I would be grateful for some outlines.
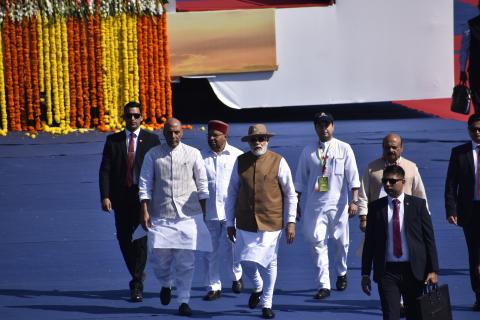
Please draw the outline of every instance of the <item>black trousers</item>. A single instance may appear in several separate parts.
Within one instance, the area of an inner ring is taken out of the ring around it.
[[[418,304],[416,298],[422,295],[424,286],[423,281],[419,281],[413,276],[409,262],[401,262],[397,263],[387,263],[385,273],[378,282],[378,288],[384,320],[400,320],[400,296],[402,296],[404,303],[406,316],[407,320],[416,320],[420,318],[420,313]]]
[[[475,201],[473,205],[472,216],[470,220],[463,227],[463,229],[467,245],[468,251],[469,260],[470,278],[472,290],[474,291],[478,299],[480,299],[480,201]]]
[[[480,74],[477,73],[479,72],[469,72],[469,82],[471,93],[472,102],[474,109],[475,113],[480,113]]]
[[[138,195],[138,186],[133,186],[130,188],[126,188],[125,196],[123,197],[115,207],[115,222],[117,234],[117,238],[124,260],[132,278],[130,282],[130,288],[137,287],[143,289],[143,275],[147,258],[147,237],[145,237],[132,241],[132,236],[135,230],[139,225],[140,220],[141,208]]]

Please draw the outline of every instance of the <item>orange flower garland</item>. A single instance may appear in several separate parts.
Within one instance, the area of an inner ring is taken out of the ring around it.
[[[100,17],[97,10],[94,17],[94,30],[95,36],[94,40],[95,44],[95,64],[96,74],[97,96],[98,113],[99,119],[99,124],[102,129],[105,125],[104,114],[104,107],[103,78],[102,61],[102,57],[101,34],[102,36],[101,28],[101,24]]]
[[[88,67],[87,62],[88,64],[88,56],[87,45],[86,29],[84,25],[81,20],[79,24],[80,28],[80,38],[82,45],[80,46],[81,52],[81,72],[83,99],[85,107],[85,112],[84,110],[85,117],[85,121],[84,128],[90,128],[91,124],[91,105],[89,100],[88,93],[89,84]]]
[[[16,130],[15,104],[14,99],[14,87],[13,72],[14,68],[13,59],[13,55],[12,51],[14,44],[13,38],[15,35],[13,28],[13,23],[7,15],[4,21],[4,43],[5,67],[6,85],[8,112],[10,127],[12,130]]]
[[[74,32],[74,17],[69,17],[67,22],[68,42],[69,55],[68,56],[69,69],[68,76],[69,74],[70,91],[70,95],[71,99],[70,100],[70,127],[76,128],[77,108],[76,89],[75,66],[75,55]]]
[[[163,45],[164,61],[164,65],[166,69],[166,92],[161,93],[166,95],[166,117],[169,118],[173,116],[172,107],[172,94],[171,87],[170,68],[169,49],[168,42],[168,38],[167,23],[168,25],[167,16],[167,12],[163,12],[165,13],[160,17],[163,23]]]
[[[96,75],[95,52],[95,45],[94,20],[93,16],[89,16],[87,19],[88,43],[88,64],[90,68],[90,74]],[[96,78],[97,77],[93,76],[89,78],[89,93],[91,101],[91,107],[97,112],[93,113],[96,115],[93,121],[94,126],[98,126],[98,115],[97,94],[96,88],[97,86]]]

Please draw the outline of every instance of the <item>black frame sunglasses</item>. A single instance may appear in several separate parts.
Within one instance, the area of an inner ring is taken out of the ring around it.
[[[138,120],[141,116],[141,114],[139,113],[126,113],[128,114],[124,114],[124,118],[127,119],[131,119],[133,115],[134,120],[135,119]]]

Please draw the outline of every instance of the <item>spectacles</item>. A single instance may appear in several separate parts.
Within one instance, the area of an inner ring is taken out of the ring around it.
[[[469,127],[469,130],[472,132],[476,133],[480,133],[480,127]]]
[[[399,181],[404,180],[402,179],[386,178],[382,178],[382,184],[387,184],[387,182],[391,185],[393,185],[397,183]]]
[[[260,136],[258,137],[253,137],[249,139],[249,142],[254,143],[258,141],[259,142],[263,142],[268,141],[268,138],[265,136]]]
[[[140,113],[128,113],[124,115],[124,118],[127,119],[131,119],[133,115],[134,120],[135,119],[139,119],[141,116],[141,114]]]

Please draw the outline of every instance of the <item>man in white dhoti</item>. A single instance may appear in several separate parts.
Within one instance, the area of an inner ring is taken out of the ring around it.
[[[179,305],[179,314],[183,316],[192,316],[192,310],[188,306],[194,269],[195,251],[211,251],[210,235],[203,220],[203,215],[205,211],[205,201],[208,197],[208,183],[204,164],[200,151],[181,142],[183,131],[180,121],[174,118],[169,118],[165,124],[163,133],[167,143],[151,149],[145,156],[140,177],[139,192],[143,213],[142,225],[148,232],[148,244],[150,251],[149,255],[155,273],[162,287],[160,294],[161,304],[166,305],[170,304],[172,283],[172,265],[174,270]]]
[[[221,296],[222,285],[220,277],[220,257],[221,249],[225,250],[226,262],[224,265],[232,280],[232,291],[235,293],[241,293],[243,289],[242,270],[240,263],[234,263],[233,256],[234,244],[228,240],[227,231],[225,209],[228,188],[234,164],[238,156],[242,154],[242,151],[228,144],[227,139],[229,126],[224,122],[217,120],[212,120],[208,122],[208,128],[207,141],[210,148],[202,152],[208,179],[209,197],[206,201],[206,211],[205,222],[210,233],[212,242],[212,253],[205,253],[206,271],[206,283],[208,287],[208,293],[202,298],[207,301],[217,300]]]
[[[268,140],[274,135],[268,132],[263,123],[250,126],[247,136],[242,137],[242,141],[247,141],[251,150],[239,156],[233,170],[227,198],[227,222],[229,238],[235,242],[235,261],[241,261],[244,273],[251,279],[254,285],[254,289],[250,296],[248,304],[253,310],[261,300],[263,306],[262,311],[262,318],[270,319],[275,316],[272,309],[273,292],[277,274],[277,257],[279,242],[285,219],[287,223],[286,228],[287,243],[291,245],[295,236],[295,224],[297,199],[290,169],[285,159],[278,154],[268,150]]]
[[[307,145],[300,154],[295,180],[295,186],[299,199],[303,193],[306,197],[303,213],[303,230],[306,240],[311,244],[317,275],[318,292],[314,295],[314,299],[323,299],[330,296],[331,286],[330,282],[328,250],[327,242],[329,238],[333,246],[334,256],[333,266],[337,276],[336,286],[339,291],[345,290],[347,286],[347,256],[349,244],[349,223],[348,219],[356,214],[358,198],[358,189],[360,185],[359,176],[353,151],[350,145],[333,137],[334,125],[332,115],[324,113],[317,113],[314,118],[315,129],[320,141]],[[349,192],[352,193],[349,201]]]

